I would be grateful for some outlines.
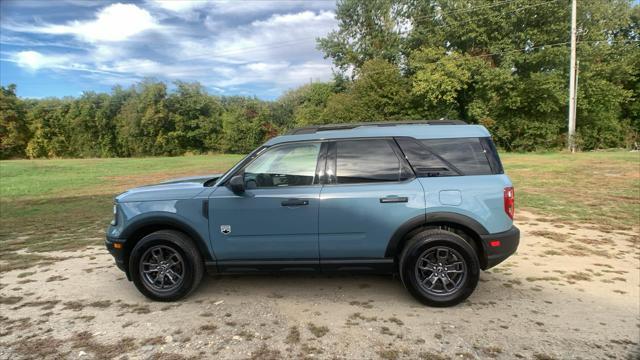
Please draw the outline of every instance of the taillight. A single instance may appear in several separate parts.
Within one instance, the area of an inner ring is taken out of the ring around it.
[[[515,208],[515,199],[514,188],[512,187],[505,187],[504,190],[504,209],[506,214],[513,220],[514,216]]]

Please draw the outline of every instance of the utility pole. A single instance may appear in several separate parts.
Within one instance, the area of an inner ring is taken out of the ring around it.
[[[576,72],[576,43],[577,31],[576,27],[577,9],[577,0],[572,0],[571,25],[571,46],[570,69],[569,100],[568,131],[568,150],[575,153],[575,139],[576,117],[576,93],[577,89]]]

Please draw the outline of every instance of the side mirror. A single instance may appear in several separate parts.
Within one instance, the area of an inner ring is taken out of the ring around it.
[[[244,176],[242,175],[234,175],[229,181],[229,186],[232,192],[236,194],[243,194],[245,191]]]

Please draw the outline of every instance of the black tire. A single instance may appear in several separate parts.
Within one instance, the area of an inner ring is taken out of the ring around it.
[[[197,288],[203,276],[204,268],[201,256],[189,237],[180,232],[172,230],[161,230],[150,234],[141,239],[132,250],[129,261],[129,271],[135,285],[140,292],[152,300],[165,302],[178,300],[188,295]],[[157,279],[162,272],[162,285],[150,280],[153,276],[145,275],[145,271],[154,274]],[[172,258],[161,265],[154,253],[159,254],[163,258]],[[149,261],[157,261],[157,265],[148,266]],[[167,268],[167,263],[175,263],[174,268]],[[167,288],[162,288],[165,284],[167,280]],[[162,270],[154,270],[162,267]],[[169,281],[174,281],[170,285]]]
[[[404,247],[400,257],[399,270],[403,284],[416,299],[429,306],[440,307],[453,306],[463,301],[471,295],[476,288],[479,278],[480,267],[477,254],[472,246],[457,234],[448,231],[437,229],[423,231],[412,237]],[[448,254],[442,262],[444,266],[438,266],[438,256]],[[436,259],[434,264],[430,259]],[[449,290],[445,285],[451,286]],[[449,252],[445,252],[447,248]]]

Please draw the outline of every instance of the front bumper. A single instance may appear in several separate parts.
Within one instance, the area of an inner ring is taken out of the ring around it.
[[[105,245],[110,254],[114,257],[116,265],[123,271],[129,276],[127,270],[125,260],[124,251],[126,239],[115,238],[113,237],[107,236],[105,241]],[[116,247],[116,244],[119,244],[119,248]]]
[[[512,226],[509,230],[499,233],[484,235],[481,236],[482,244],[484,249],[485,257],[483,265],[484,270],[494,267],[506,259],[514,253],[515,253],[518,247],[520,238],[520,231],[516,226]]]

